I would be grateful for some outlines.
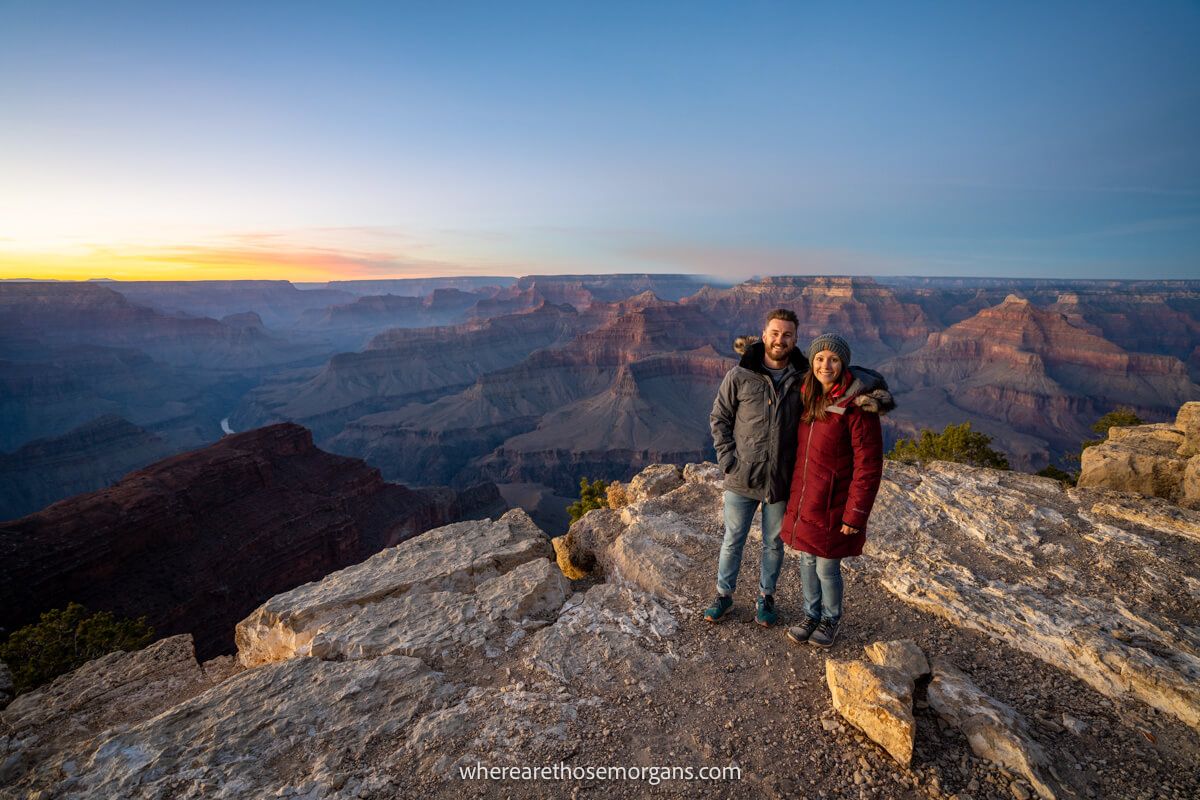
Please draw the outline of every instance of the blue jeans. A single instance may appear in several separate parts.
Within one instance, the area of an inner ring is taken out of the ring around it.
[[[800,552],[800,562],[803,592],[806,615],[816,619],[826,617],[838,622],[842,614],[843,584],[840,565],[842,559],[828,559],[802,552]]]
[[[745,542],[756,510],[762,505],[762,519],[763,541],[760,574],[760,593],[773,595],[783,562],[783,545],[780,535],[781,526],[787,503],[783,501],[770,504],[729,491],[725,491],[723,497],[725,532],[718,565],[717,589],[721,595],[732,596],[735,590]]]

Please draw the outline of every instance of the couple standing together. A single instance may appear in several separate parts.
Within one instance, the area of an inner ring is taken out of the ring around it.
[[[718,462],[725,475],[723,497],[725,532],[718,565],[717,597],[703,615],[710,623],[720,621],[732,608],[743,549],[755,511],[762,506],[762,554],[756,622],[766,628],[779,621],[773,597],[784,558],[784,543],[799,551],[804,601],[804,621],[786,632],[789,639],[830,648],[836,638],[842,614],[841,559],[862,554],[867,522],[882,477],[882,441],[879,415],[895,407],[882,375],[850,363],[851,351],[845,339],[834,333],[824,333],[811,342],[806,355],[796,348],[797,316],[786,308],[769,312],[761,340],[745,348],[739,363],[724,376],[709,418]]]

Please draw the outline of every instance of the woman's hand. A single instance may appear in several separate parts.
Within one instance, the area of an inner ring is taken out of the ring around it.
[[[861,532],[861,530],[847,524],[843,523],[841,526],[841,533],[844,535],[853,535]]]

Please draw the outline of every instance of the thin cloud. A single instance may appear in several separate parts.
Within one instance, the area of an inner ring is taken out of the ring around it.
[[[683,271],[718,276],[747,278],[757,275],[806,275],[817,274],[868,275],[894,272],[903,266],[901,262],[873,254],[831,249],[775,249],[729,246],[701,246],[678,243],[635,244],[621,249],[624,255],[638,260],[664,264]]]

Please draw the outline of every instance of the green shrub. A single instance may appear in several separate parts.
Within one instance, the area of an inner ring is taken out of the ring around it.
[[[940,433],[924,428],[917,439],[900,439],[886,456],[890,459],[910,463],[935,460],[950,461],[972,465],[1006,470],[1010,468],[1005,455],[989,447],[992,438],[982,433],[972,431],[969,421],[956,425],[949,425]]]
[[[94,659],[114,651],[140,649],[152,641],[154,632],[143,616],[137,620],[118,619],[108,612],[99,612],[89,615],[85,607],[76,603],[69,603],[66,609],[56,609],[42,613],[39,622],[25,626],[13,632],[0,647],[0,659],[6,662],[13,674],[15,690],[19,693],[33,689]]]
[[[1055,479],[1065,484],[1073,486],[1077,479],[1077,475],[1065,471],[1051,464],[1036,472],[1036,475]]]
[[[567,510],[572,524],[590,510],[607,507],[606,482],[598,479],[590,484],[586,476],[580,479],[580,499],[568,506]]]

